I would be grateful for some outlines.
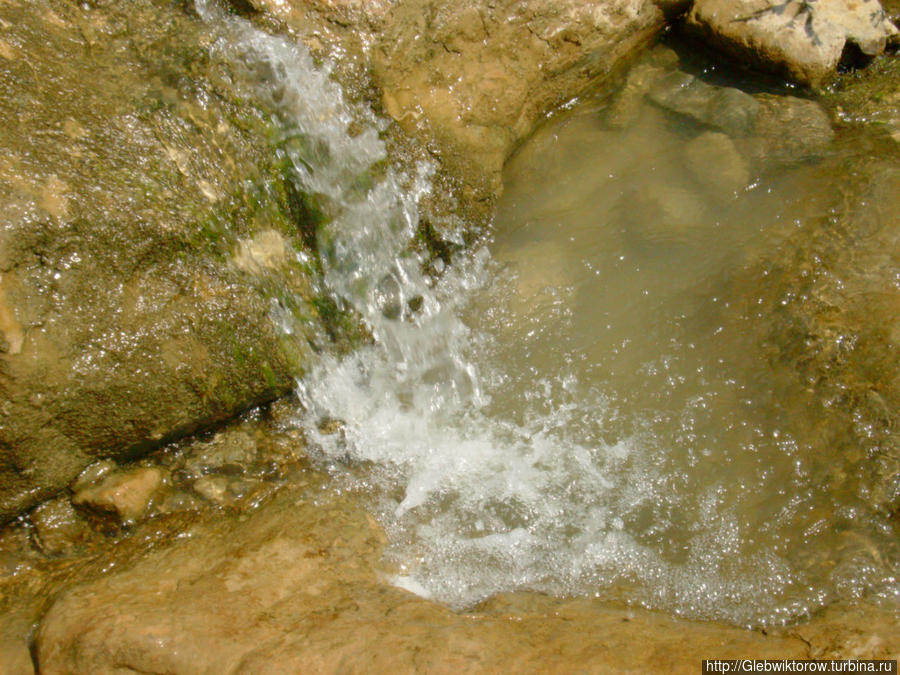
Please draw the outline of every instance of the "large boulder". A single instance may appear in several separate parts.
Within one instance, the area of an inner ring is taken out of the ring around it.
[[[144,0],[128,4],[41,1],[0,5],[0,115],[10,122],[0,135],[0,521],[65,488],[84,466],[99,457],[129,458],[170,439],[227,418],[288,391],[307,360],[308,342],[285,334],[271,318],[276,310],[292,317],[299,333],[315,338],[318,322],[310,288],[310,275],[296,254],[305,248],[292,207],[295,200],[264,134],[268,122],[212,75],[207,27],[174,4]]]
[[[815,86],[823,83],[834,74],[842,59],[855,56],[870,57],[883,52],[889,39],[897,36],[898,30],[887,16],[878,0],[695,0],[688,17],[688,24],[711,41],[742,59],[749,60],[764,68],[782,73],[800,84]]]

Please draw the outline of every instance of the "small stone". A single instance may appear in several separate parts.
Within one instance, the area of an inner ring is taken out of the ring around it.
[[[153,496],[163,483],[163,471],[157,468],[139,468],[134,470],[113,473],[107,476],[94,486],[88,487],[75,494],[72,501],[77,506],[83,506],[101,512],[114,514],[122,522],[132,522],[142,515],[147,509]]]
[[[162,513],[180,513],[194,511],[198,510],[202,503],[195,494],[179,489],[168,491],[158,506],[158,511]]]
[[[67,556],[91,540],[94,533],[74,508],[68,498],[60,497],[39,505],[32,510],[29,517],[33,527],[32,538],[37,548],[47,556]]]
[[[213,473],[243,474],[256,459],[257,455],[256,441],[248,433],[241,431],[229,431],[218,434],[210,443],[198,446],[196,451],[190,452],[184,463],[184,470],[191,478]]]
[[[194,481],[192,487],[197,493],[206,499],[221,505],[228,501],[227,497],[229,482],[227,477],[223,476],[204,476]]]
[[[716,196],[730,196],[748,186],[750,175],[746,160],[742,157],[731,138],[720,132],[707,132],[699,135],[685,146],[685,161],[694,178]]]
[[[238,269],[247,272],[257,274],[282,267],[288,260],[288,246],[283,236],[275,230],[264,230],[253,237],[239,241],[233,257],[233,262]],[[211,195],[203,193],[213,202],[214,191]],[[210,186],[208,190],[214,190]]]
[[[342,420],[330,417],[325,417],[320,419],[317,425],[317,428],[320,433],[327,435],[335,434],[343,431],[345,424]]]

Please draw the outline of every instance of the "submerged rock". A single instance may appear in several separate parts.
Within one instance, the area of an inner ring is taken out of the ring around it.
[[[29,519],[33,527],[32,538],[38,549],[47,556],[69,556],[83,546],[93,541],[96,535],[84,519],[73,507],[71,501],[66,497],[59,497],[39,505],[29,513]]]
[[[614,208],[615,222],[624,227],[626,236],[633,242],[639,244],[670,240],[676,240],[686,233],[703,227],[705,222],[705,207],[702,199],[691,190],[676,186],[661,185],[650,191],[632,191],[624,194]]]
[[[774,166],[807,160],[822,155],[832,142],[834,135],[829,115],[818,102],[794,96],[763,93],[749,94],[735,87],[715,85],[676,67],[677,59],[666,61],[652,55],[666,52],[656,49],[635,64],[604,116],[607,125],[617,129],[628,128],[636,122],[646,100],[664,111],[684,118],[711,131],[701,131],[693,143],[687,161],[695,177],[711,189],[716,181],[726,193],[733,193],[735,185],[746,186],[750,179],[749,172],[762,172]],[[726,169],[727,164],[726,172],[717,176],[717,169]],[[701,156],[713,163],[705,164]]]
[[[688,18],[688,24],[712,42],[731,52],[739,58],[752,60],[761,67],[783,73],[800,84],[815,86],[822,84],[834,73],[848,49],[854,48],[863,55],[870,57],[883,52],[888,40],[898,34],[897,29],[887,17],[878,0],[695,0]]]
[[[719,129],[732,136],[746,135],[753,127],[754,120],[759,110],[759,104],[754,97],[736,88],[711,85],[687,73],[680,71],[670,71],[656,79],[648,91],[648,98],[659,106],[671,111],[691,118],[701,124]]]
[[[819,103],[811,100],[788,96],[778,96],[761,94],[756,97],[760,102],[760,110],[756,117],[753,131],[755,136],[766,141],[766,158],[778,162],[793,162],[821,155],[834,139],[834,132],[828,115]]]
[[[685,146],[685,159],[688,167],[694,177],[715,196],[723,195],[728,196],[746,187],[750,178],[749,168],[731,138],[724,134],[715,132],[707,132],[697,136]]]
[[[218,473],[235,475],[244,473],[256,459],[257,455],[256,442],[248,433],[230,430],[226,432],[220,432],[212,441],[193,450],[184,460],[181,470],[193,477],[203,476],[210,473]]]

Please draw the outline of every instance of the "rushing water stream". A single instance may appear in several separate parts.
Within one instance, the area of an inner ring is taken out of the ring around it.
[[[743,162],[727,134],[642,100],[622,125],[609,101],[585,101],[552,119],[508,164],[506,190],[490,240],[432,276],[422,273],[424,260],[407,249],[418,226],[417,201],[430,189],[426,164],[409,176],[385,166],[386,152],[373,114],[346,104],[338,87],[300,47],[228,18],[228,34],[213,50],[241,68],[237,88],[276,112],[285,134],[281,152],[291,159],[299,188],[327,200],[329,220],[319,238],[327,286],[363,316],[375,342],[344,358],[326,357],[299,386],[304,409],[297,416],[316,448],[316,460],[332,471],[339,486],[363,490],[390,536],[389,562],[394,583],[459,608],[501,591],[527,589],[621,600],[684,615],[748,625],[794,621],[834,601],[870,594],[887,600],[898,597],[896,537],[890,524],[861,498],[854,479],[831,480],[842,465],[839,446],[828,446],[804,422],[808,411],[787,393],[758,341],[772,317],[754,309],[752,273],[768,253],[821,214],[803,210],[821,187],[814,157],[781,166]],[[361,120],[367,125],[361,134],[350,129]]]

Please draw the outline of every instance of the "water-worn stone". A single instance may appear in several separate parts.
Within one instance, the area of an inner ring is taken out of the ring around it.
[[[688,17],[688,24],[712,42],[726,49],[742,59],[749,59],[764,68],[782,73],[802,84],[816,86],[821,84],[834,74],[849,42],[865,56],[873,56],[884,51],[887,41],[899,33],[877,0],[695,0]]]
[[[829,115],[818,102],[793,96],[759,93],[751,95],[737,88],[711,84],[689,73],[673,68],[674,62],[664,62],[665,52],[657,49],[641,59],[630,69],[623,86],[606,112],[604,119],[610,127],[622,129],[633,123],[643,101],[648,100],[663,110],[685,117],[707,128],[720,130],[734,141],[734,145],[727,144],[723,134],[703,136],[724,149],[734,172],[729,181],[722,177],[730,186],[745,181],[737,179],[746,171],[763,171],[773,165],[793,163],[819,156],[828,148],[834,136]],[[693,165],[711,177],[713,172],[695,161]],[[734,149],[744,158],[744,162],[737,161]],[[737,168],[742,162],[751,165],[745,169]]]
[[[742,156],[729,136],[716,132],[705,132],[692,139],[685,147],[685,162],[692,175],[715,196],[730,196],[748,185],[750,175],[746,160]]]
[[[614,211],[617,223],[624,227],[626,234],[631,241],[640,244],[663,240],[668,240],[703,226],[705,222],[705,208],[702,199],[692,191],[677,186],[661,185],[656,187],[651,191],[634,191],[624,194],[616,206]]]
[[[297,202],[266,138],[264,117],[235,96],[221,72],[226,64],[209,65],[210,29],[179,4],[143,0],[126,4],[40,1],[0,4],[3,39],[15,47],[16,59],[0,59],[0,116],[17,122],[0,133],[0,507],[0,522],[59,492],[86,465],[100,457],[128,458],[289,391],[308,358],[309,343],[324,336],[310,290],[309,271],[296,254],[308,249],[298,228]],[[277,325],[271,318],[274,289],[285,308]],[[282,323],[294,321],[294,337],[284,337]]]
[[[324,498],[317,488],[305,494],[283,492],[275,501],[240,524],[217,522],[177,540],[128,569],[73,588],[59,597],[42,621],[36,637],[37,660],[41,673],[163,672],[192,673],[294,672],[504,672],[657,671],[695,673],[702,657],[739,658],[752,654],[761,658],[805,658],[814,653],[846,658],[860,644],[853,636],[864,630],[871,638],[867,658],[895,658],[900,628],[889,614],[876,611],[820,619],[798,633],[773,631],[768,635],[710,623],[684,621],[655,612],[606,607],[589,599],[562,600],[528,593],[502,595],[469,612],[457,613],[387,584],[378,564],[384,539],[372,519],[340,497]]]
[[[632,124],[644,103],[644,97],[651,88],[670,71],[677,67],[680,60],[676,52],[662,45],[657,45],[640,56],[629,69],[624,82],[616,93],[612,103],[604,116],[607,125],[616,129],[622,129]]]
[[[190,453],[183,461],[182,470],[191,477],[199,477],[213,472],[220,473],[239,474],[244,473],[257,457],[256,442],[250,434],[240,431],[231,430],[219,433],[210,442],[191,449]]]
[[[759,104],[754,97],[736,88],[711,85],[687,73],[680,71],[671,71],[655,79],[647,94],[648,98],[661,107],[691,118],[704,125],[720,129],[732,136],[746,135],[752,128],[759,109]]]
[[[55,498],[36,507],[28,515],[33,528],[32,538],[38,549],[46,555],[55,556],[64,556],[72,554],[80,547],[91,542],[95,536],[94,532],[73,507],[67,496]]]
[[[134,521],[144,513],[157,490],[163,485],[164,475],[161,469],[154,467],[145,467],[108,474],[98,484],[82,489],[72,497],[72,504],[100,512],[113,514],[122,522],[128,523]]]
[[[811,158],[823,153],[833,140],[834,134],[829,117],[820,104],[814,101],[790,96],[778,96],[761,94],[756,97],[760,104],[760,110],[756,117],[753,131],[756,136],[767,140],[767,158],[779,162],[792,162]]]

